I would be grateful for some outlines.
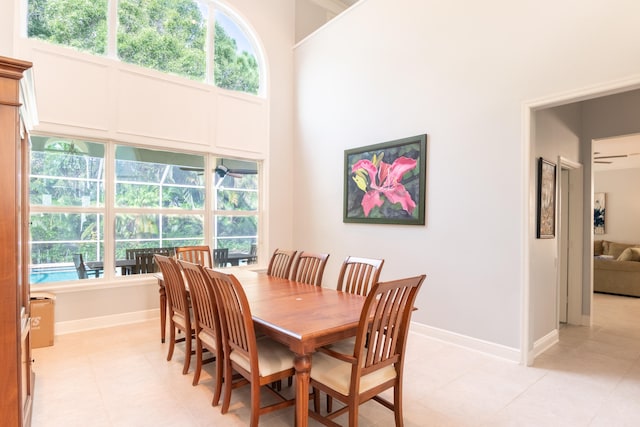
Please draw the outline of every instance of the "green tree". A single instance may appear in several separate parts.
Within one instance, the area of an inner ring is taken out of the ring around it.
[[[169,73],[173,73],[196,80],[203,81],[206,73],[206,22],[196,2],[191,0],[120,0],[118,7],[119,24],[118,29],[118,55],[123,61]]]
[[[108,28],[113,30],[117,25],[108,21],[108,4],[117,5],[118,10],[117,41],[118,56],[122,61],[200,81],[205,81],[207,65],[206,43],[207,39],[207,22],[199,3],[192,0],[96,0],[29,0],[28,19],[28,36],[102,55],[106,54]],[[215,85],[222,88],[256,94],[259,88],[259,70],[255,56],[245,51],[238,53],[236,42],[217,21],[213,38],[215,49],[213,62]]]
[[[223,88],[257,94],[259,86],[259,73],[256,58],[252,55],[245,51],[238,55],[236,41],[227,34],[223,27],[216,22],[215,29],[214,77],[216,86]]]
[[[102,55],[106,53],[107,39],[107,10],[108,0],[29,0],[28,11],[28,36],[48,41],[52,43],[59,44]]]

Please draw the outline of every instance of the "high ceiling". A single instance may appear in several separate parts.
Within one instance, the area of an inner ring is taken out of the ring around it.
[[[594,162],[593,167],[593,171],[602,171],[635,168],[640,168],[640,134],[627,135],[596,140],[593,141]]]
[[[340,15],[346,10],[360,1],[358,0],[296,0],[296,35],[295,40],[298,42],[334,18]]]

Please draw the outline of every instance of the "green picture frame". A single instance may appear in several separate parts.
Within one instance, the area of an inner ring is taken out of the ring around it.
[[[423,134],[373,145],[344,150],[344,188],[343,223],[399,224],[408,225],[425,225],[425,204],[427,160],[427,135]]]

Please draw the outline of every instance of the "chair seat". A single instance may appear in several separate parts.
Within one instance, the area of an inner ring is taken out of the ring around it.
[[[344,339],[331,344],[326,347],[333,351],[344,354],[352,355],[354,351],[355,343],[355,337],[349,337],[351,338]]]
[[[321,383],[344,395],[348,395],[350,387],[352,364],[338,359],[321,352],[317,352],[313,354],[310,377]],[[365,392],[377,386],[397,377],[396,368],[392,365],[388,366],[361,377],[360,389],[360,393]]]
[[[172,320],[179,325],[183,327],[185,327],[186,323],[186,319],[185,318],[182,314],[176,313],[174,313],[173,317],[172,315]],[[193,318],[192,319],[191,317],[190,322],[193,322]]]
[[[266,337],[258,338],[257,340],[259,375],[264,377],[282,371],[293,368],[294,366],[294,357],[292,352],[285,346]],[[233,351],[230,354],[230,359],[239,365],[250,373],[250,366],[249,359],[237,352]]]
[[[213,336],[205,330],[201,330],[199,334],[198,333],[198,337],[206,346],[206,347],[213,351],[217,350],[216,339],[217,338]]]

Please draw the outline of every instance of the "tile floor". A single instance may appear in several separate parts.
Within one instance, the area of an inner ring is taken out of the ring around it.
[[[404,392],[405,426],[640,426],[640,299],[595,294],[594,327],[562,327],[560,342],[537,359],[533,367],[526,367],[413,334],[410,338],[406,366]],[[221,415],[218,407],[211,407],[212,377],[205,371],[198,386],[192,387],[192,371],[184,377],[181,373],[184,354],[179,346],[171,362],[166,361],[167,344],[160,344],[157,320],[138,324],[60,336],[53,347],[34,349],[36,384],[32,426],[36,427],[165,426],[246,426],[249,417],[247,387],[233,392],[230,414]],[[392,413],[374,402],[368,402],[360,410],[360,426],[393,426]],[[261,417],[261,426],[293,426],[293,407]],[[211,363],[205,370],[213,373]],[[319,425],[311,419],[310,426]]]

